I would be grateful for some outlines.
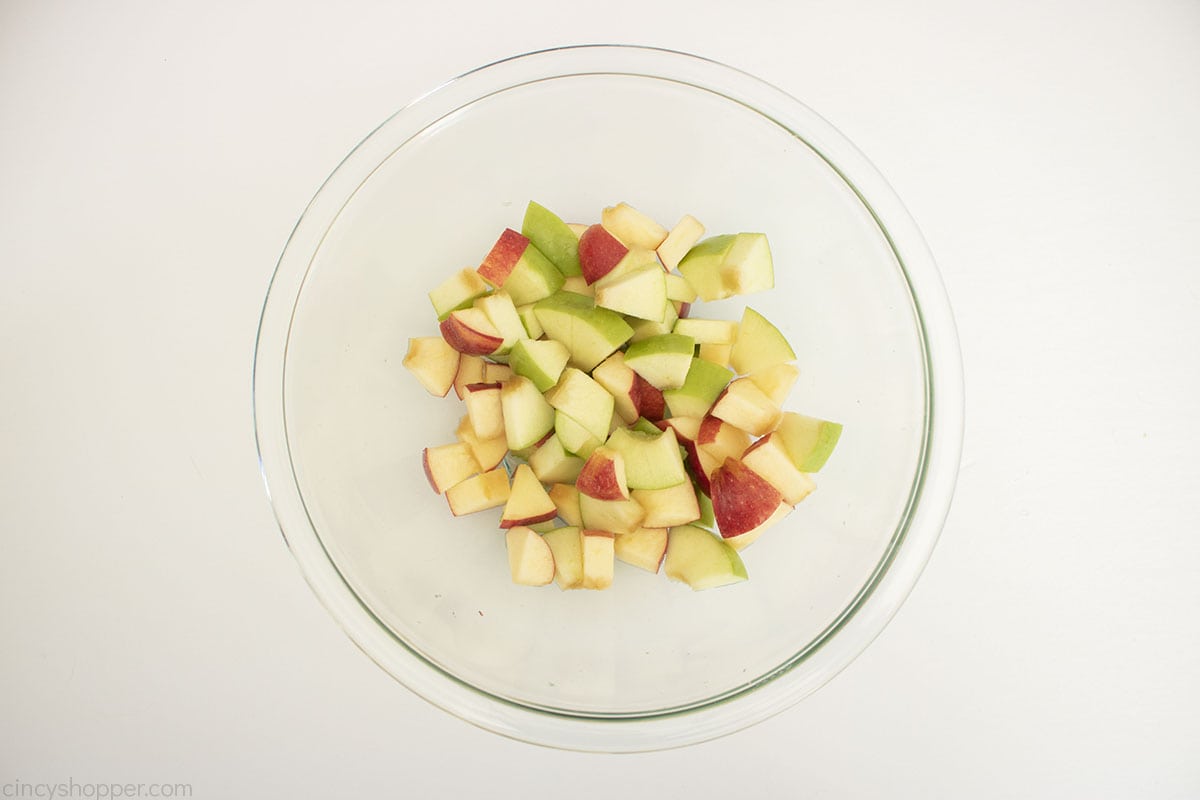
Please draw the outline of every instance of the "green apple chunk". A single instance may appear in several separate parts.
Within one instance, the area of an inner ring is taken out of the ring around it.
[[[700,528],[689,525],[670,528],[664,570],[668,578],[685,583],[695,591],[718,587],[746,580],[748,576],[743,561],[733,548],[713,534]]]
[[[822,468],[833,451],[840,437],[843,426],[840,424],[791,412],[785,412],[775,434],[780,440],[796,468],[805,473],[817,472]]]
[[[510,352],[509,365],[515,373],[531,380],[539,391],[545,392],[555,386],[569,359],[569,354],[565,346],[554,340],[519,339]]]
[[[773,262],[766,235],[759,233],[740,233],[715,236],[700,242],[685,255],[678,267],[680,273],[694,289],[700,299],[707,302],[769,289],[774,287]]]
[[[663,489],[675,486],[688,479],[674,430],[669,428],[665,431],[657,431],[653,434],[619,427],[608,439],[607,446],[623,455],[624,461],[626,482],[629,489]]]
[[[583,580],[583,558],[581,534],[579,526],[556,527],[543,534],[543,539],[550,547],[554,559],[555,569],[554,578],[561,590],[581,588]]]
[[[661,390],[675,389],[683,386],[691,366],[695,343],[690,337],[677,334],[662,334],[630,345],[626,352],[625,363],[653,386]]]
[[[556,411],[555,420],[555,433],[558,437],[565,451],[585,459],[590,456],[593,451],[604,442],[600,439],[594,436],[581,424],[561,411]]]
[[[540,339],[543,335],[544,331],[536,316],[534,303],[521,305],[517,307],[518,314],[526,330],[527,338],[532,339]]]
[[[533,308],[546,336],[562,343],[569,350],[571,363],[580,370],[589,371],[613,353],[633,335],[633,329],[614,311],[596,307],[591,298],[568,292],[559,292],[537,303]]]
[[[608,435],[613,417],[615,402],[613,396],[602,386],[581,370],[569,366],[563,372],[556,386],[546,393],[546,399],[551,406],[570,417],[581,425],[593,436],[603,441]]]
[[[534,246],[551,261],[564,276],[581,275],[579,259],[579,238],[561,218],[536,202],[530,201],[526,210],[522,226],[522,234],[527,237]]]
[[[664,399],[672,417],[688,417],[703,418],[734,376],[729,369],[699,358],[692,358],[686,379],[681,387],[663,392]]]
[[[514,451],[533,446],[554,428],[555,411],[530,379],[514,375],[510,380],[503,382],[500,389],[500,399],[504,421],[504,433],[509,449]]]
[[[696,301],[697,295],[695,291],[687,281],[681,276],[670,273],[666,273],[665,278],[666,290],[668,300],[688,303],[692,303]]]
[[[428,294],[439,321],[444,320],[452,311],[470,307],[475,300],[484,295],[491,289],[475,269],[465,268],[448,279]]]
[[[553,434],[532,453],[528,460],[529,465],[538,479],[544,483],[574,483],[584,464],[584,460],[567,452],[557,434]]]
[[[768,369],[782,363],[793,361],[797,357],[789,343],[777,327],[752,308],[747,307],[744,311],[741,322],[738,327],[730,357],[730,364],[738,373],[743,375]]]
[[[653,263],[615,276],[611,273],[594,284],[596,305],[636,318],[661,322],[666,314],[667,300],[665,274],[659,264]]]

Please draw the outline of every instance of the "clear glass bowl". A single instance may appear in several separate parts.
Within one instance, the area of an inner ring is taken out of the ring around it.
[[[262,470],[282,531],[310,585],[355,642],[382,667],[421,697],[470,722],[509,737],[574,750],[641,751],[686,745],[735,731],[781,711],[831,679],[879,633],[910,591],[934,546],[950,502],[959,461],[963,411],[960,358],[952,316],[938,273],[918,229],[881,176],[845,138],[799,101],[748,74],[693,55],[628,46],[580,46],[516,56],[455,78],[392,116],[347,156],[316,194],[285,247],[264,304],[255,360],[254,408]],[[618,563],[615,585],[605,593],[513,586],[495,512],[454,519],[423,478],[421,448],[452,441],[462,404],[429,396],[402,366],[408,337],[437,332],[426,292],[456,269],[477,265],[503,227],[517,227],[530,198],[572,221],[595,222],[602,207],[623,199],[668,225],[690,212],[715,232],[765,231],[773,247],[777,288],[771,292],[699,306],[697,314],[737,319],[746,300],[780,326],[795,348],[802,374],[787,407],[843,422],[846,430],[812,497],[743,554],[751,580],[704,593]]]

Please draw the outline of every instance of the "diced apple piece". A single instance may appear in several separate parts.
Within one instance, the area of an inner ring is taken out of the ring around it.
[[[761,436],[775,429],[781,418],[782,410],[748,378],[739,378],[730,383],[722,394],[714,404],[710,412],[712,416],[723,420],[755,436]]]
[[[701,447],[718,459],[718,467],[727,458],[737,458],[751,445],[751,437],[747,432],[730,423],[713,416],[706,416],[700,424],[695,441],[698,447]]]
[[[715,401],[733,377],[731,370],[699,358],[692,358],[686,378],[681,388],[663,391],[664,399],[672,417],[683,416],[700,418],[706,415]]]
[[[630,495],[627,483],[624,456],[620,452],[604,445],[595,449],[588,458],[576,482],[576,487],[580,493],[596,499],[607,500],[616,500],[629,499]]]
[[[676,334],[662,334],[630,345],[625,354],[625,363],[653,386],[662,390],[676,389],[683,386],[691,366],[694,350],[694,341],[689,337]]]
[[[665,556],[668,542],[668,531],[664,528],[651,528],[643,527],[631,533],[616,535],[614,542],[614,554],[616,559],[651,573],[657,573]]]
[[[815,484],[809,476],[796,468],[782,444],[776,431],[763,437],[749,447],[741,457],[741,462],[781,492],[783,502],[794,507],[815,489]]]
[[[667,528],[694,522],[701,516],[695,491],[690,480],[685,480],[674,486],[656,490],[638,489],[631,491],[632,499],[639,503],[647,513],[642,522],[643,526],[653,528]]]
[[[467,444],[480,467],[481,471],[490,471],[500,464],[508,452],[506,437],[502,435],[489,439],[481,439],[474,431],[469,415],[464,415],[461,420],[456,431],[456,437],[462,442]]]
[[[711,499],[709,495],[699,490],[697,494],[700,510],[700,516],[695,525],[713,530],[717,528]]]
[[[729,367],[732,345],[728,344],[715,344],[708,343],[699,345],[697,356],[701,359],[722,367]]]
[[[607,309],[597,308],[589,297],[568,292],[561,292],[538,303],[535,307],[537,317],[548,337],[562,343],[571,354],[571,363],[580,370],[589,371],[614,352],[633,335],[633,329],[616,313]]]
[[[497,383],[468,384],[465,402],[468,416],[476,436],[481,439],[490,439],[505,435],[504,418],[500,393],[501,384]]]
[[[679,263],[678,270],[696,291],[700,299],[707,302],[769,289],[774,287],[773,262],[766,235],[759,233],[740,233],[735,235],[727,234],[706,239],[690,249]]]
[[[778,328],[752,308],[746,307],[739,325],[730,358],[730,365],[741,375],[760,372],[781,363],[789,362],[796,358],[794,351]]]
[[[557,508],[542,485],[527,464],[519,464],[514,472],[508,499],[501,518],[500,528],[510,528],[516,526],[526,526],[550,520],[557,516]]]
[[[514,373],[509,365],[505,364],[489,362],[485,362],[484,369],[484,383],[502,383],[512,378]]]
[[[511,229],[505,229],[478,269],[480,276],[492,286],[504,289],[516,304],[525,304],[538,301],[555,293],[562,285],[565,276],[524,236]]]
[[[668,578],[685,583],[695,591],[723,586],[746,580],[747,574],[744,564],[736,551],[724,541],[709,532],[691,525],[670,528],[664,566],[664,571]]]
[[[550,545],[536,532],[525,526],[517,526],[508,530],[505,536],[506,546],[512,581],[518,585],[539,586],[548,584],[555,578],[555,562]]]
[[[558,511],[558,515],[569,525],[578,527],[582,526],[582,520],[579,501],[579,491],[574,485],[563,483],[555,483],[550,488],[548,492]]]
[[[657,248],[658,256],[667,270],[675,270],[684,256],[703,236],[706,229],[694,216],[685,215],[668,234],[666,238]],[[695,301],[694,289],[691,298],[671,298],[675,299],[683,299],[687,302]]]
[[[786,400],[799,375],[799,370],[795,365],[788,363],[781,363],[747,376],[758,388],[778,406],[782,406]]]
[[[696,293],[687,282],[687,281],[680,276],[672,273],[667,273],[664,277],[668,300],[678,302],[690,304],[697,299]]]
[[[625,500],[603,500],[591,497],[581,492],[578,497],[579,501],[580,516],[584,527],[599,530],[604,530],[616,533],[629,533],[640,527],[645,515],[644,509],[636,502],[631,499]]]
[[[675,323],[679,317],[675,304],[668,302],[664,310],[665,316],[661,322],[639,319],[632,317],[626,318],[627,323],[631,326],[632,334],[629,343],[637,343],[653,337],[671,333]]]
[[[565,346],[555,340],[544,340],[522,339],[514,346],[509,359],[509,365],[515,373],[531,380],[540,392],[548,391],[556,384],[569,359],[569,354]]]
[[[526,331],[511,297],[503,290],[478,298],[473,306],[482,310],[503,339],[502,343],[494,352],[501,355],[508,353],[517,341],[526,338]]]
[[[444,493],[453,516],[459,516],[501,506],[507,502],[510,488],[508,475],[504,469],[497,468],[465,480],[448,489]]]
[[[504,338],[481,309],[472,307],[453,311],[440,323],[440,331],[443,339],[454,349],[463,354],[480,356],[492,354],[504,344]]]
[[[515,375],[500,385],[499,396],[502,413],[502,427],[509,449],[515,451],[530,447],[542,441],[545,436],[554,429],[555,412],[531,380]],[[471,414],[471,396],[468,400],[468,413]]]
[[[457,372],[453,383],[456,394],[460,400],[465,398],[467,392],[466,388],[469,384],[486,382],[485,377],[485,362],[483,358],[473,355],[461,355]]]
[[[594,284],[596,305],[627,315],[642,319],[661,322],[666,314],[667,301],[665,275],[658,264],[639,267],[619,275],[612,273]]]
[[[428,294],[439,321],[443,320],[454,310],[470,307],[475,300],[490,291],[488,285],[474,269],[466,268],[452,276]]]
[[[834,449],[840,437],[842,430],[842,424],[827,421],[791,412],[785,412],[778,427],[779,437],[794,465],[802,472],[813,473],[821,469]]]
[[[607,589],[612,583],[614,571],[614,534],[609,531],[584,528],[580,533],[583,565],[583,575],[581,587],[585,589]]]
[[[565,451],[581,458],[586,459],[596,448],[602,444],[603,440],[592,435],[588,429],[561,411],[556,411],[555,422],[555,434],[559,439]]]
[[[602,440],[607,437],[614,410],[615,399],[607,390],[581,370],[569,366],[563,372],[557,385],[545,394],[550,405],[567,415],[584,427],[593,436]]]
[[[618,239],[630,248],[638,247],[653,250],[661,245],[668,236],[668,231],[655,220],[623,202],[611,207],[605,208],[602,213],[601,224]]]
[[[518,313],[526,332],[528,339],[540,339],[543,335],[544,331],[536,315],[534,303],[517,306]]]
[[[712,474],[712,498],[715,518],[722,536],[728,539],[758,528],[774,514],[782,502],[782,495],[778,490],[757,473],[749,469],[739,459],[729,458]]]
[[[407,353],[403,363],[429,393],[435,396],[444,397],[453,383],[459,368],[460,354],[440,337],[418,337],[410,339]]]
[[[578,245],[578,253],[582,275],[589,284],[594,283],[609,273],[628,253],[628,248],[600,224],[595,224],[587,228],[580,237]]]
[[[549,546],[553,554],[555,569],[554,578],[560,588],[564,590],[581,588],[583,581],[583,556],[581,531],[576,522],[567,527],[557,527],[543,534],[542,538]]]
[[[538,203],[531,201],[527,206],[522,225],[522,233],[565,276],[580,275],[579,248],[579,236],[559,217]]]
[[[544,483],[572,483],[577,479],[585,460],[566,452],[558,436],[553,434],[533,452],[527,461],[539,480]]]
[[[615,431],[608,439],[607,446],[623,455],[627,484],[630,489],[662,489],[676,485],[688,479],[683,463],[673,428],[668,428],[656,435],[623,428]]]
[[[431,487],[439,494],[481,471],[479,465],[467,444],[460,442],[427,448],[422,453],[423,468]]]
[[[695,318],[687,318],[677,320],[673,329],[674,333],[687,336],[693,339],[696,344],[709,344],[732,345],[736,334],[737,326],[733,321]]]
[[[583,295],[594,299],[595,289],[593,285],[588,283],[582,275],[577,275],[566,278],[562,287],[561,291]]]

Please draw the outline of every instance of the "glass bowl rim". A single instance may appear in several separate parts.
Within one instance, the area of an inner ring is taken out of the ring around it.
[[[270,281],[260,317],[252,373],[253,417],[260,469],[280,531],[311,588],[353,642],[395,679],[432,704],[470,723],[510,738],[564,749],[610,752],[637,752],[683,746],[712,739],[755,724],[797,703],[839,673],[884,629],[913,588],[935,546],[951,502],[961,453],[964,409],[961,357],[952,312],[937,267],[917,226],[887,182],[862,153],[826,121],[794,97],[745,71],[690,53],[640,45],[578,44],[517,54],[467,71],[424,93],[387,118],[348,153],[319,188],[291,231]],[[893,251],[909,292],[924,359],[925,411],[923,445],[908,504],[883,558],[853,601],[819,637],[775,669],[725,693],[685,707],[638,714],[590,714],[524,704],[477,688],[429,661],[392,632],[357,595],[335,566],[309,517],[292,469],[286,430],[283,377],[293,312],[323,236],[361,185],[387,156],[446,116],[486,96],[535,81],[584,75],[619,75],[666,80],[713,93],[761,115],[802,141],[838,174],[872,216]],[[378,135],[413,116],[415,129],[399,143]],[[801,675],[795,668],[820,652],[823,658],[811,675]],[[804,135],[793,128],[795,119],[803,121]]]

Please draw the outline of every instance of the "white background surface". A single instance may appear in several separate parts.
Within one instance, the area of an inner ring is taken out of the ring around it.
[[[613,2],[574,9],[558,0],[514,4],[83,2],[5,0],[0,10],[0,788],[19,782],[191,782],[194,798],[635,796],[1183,798],[1200,796],[1200,413],[1200,3],[1174,2]],[[278,534],[257,470],[251,421],[250,370],[257,315],[273,266],[293,223],[325,176],[359,139],[403,103],[454,74],[515,52],[580,41],[625,41],[694,51],[756,73],[810,104],[865,150],[907,203],[939,260],[960,323],[969,411],[959,491],[942,539],[922,581],[890,627],[848,670],[806,702],[742,734],[680,751],[627,757],[559,753],[505,740],[463,724],[408,693],[358,652],[311,594]]]

